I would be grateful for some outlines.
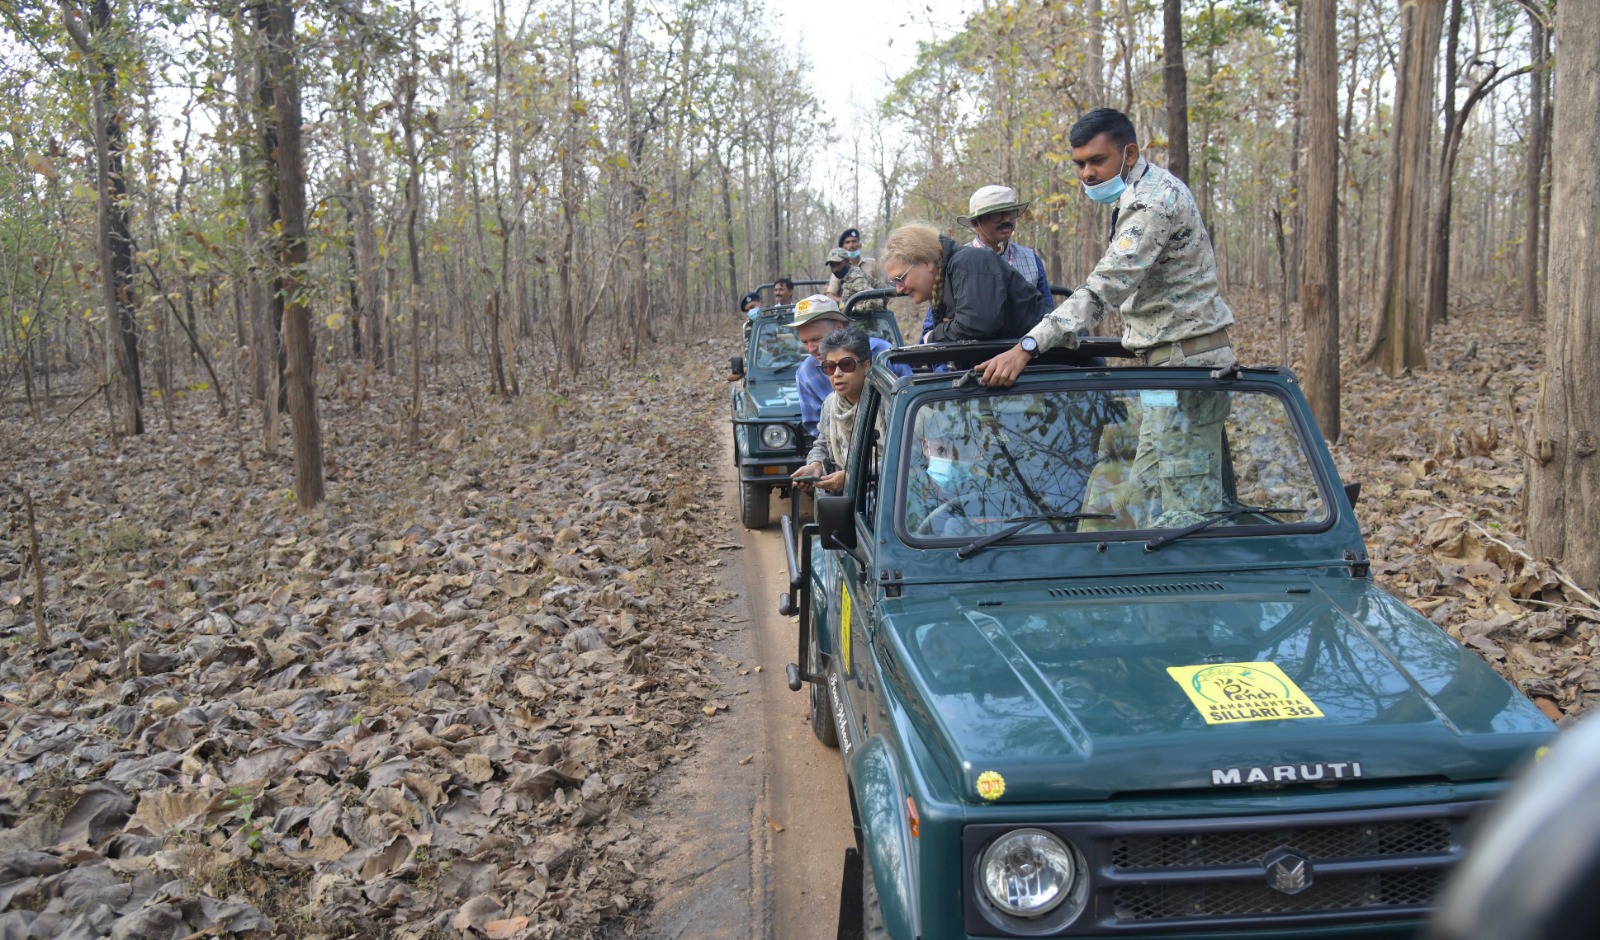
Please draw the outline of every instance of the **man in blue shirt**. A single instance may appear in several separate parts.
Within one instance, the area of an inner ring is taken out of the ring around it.
[[[987,185],[975,191],[969,199],[969,214],[956,217],[958,222],[974,231],[975,236],[969,244],[973,247],[987,249],[996,253],[1040,292],[1041,316],[1049,314],[1055,307],[1050,284],[1042,258],[1032,249],[1012,241],[1018,219],[1032,202],[1019,200],[1016,190],[1002,185]],[[933,327],[931,309],[925,318],[923,334]]]
[[[788,324],[811,355],[797,368],[797,381],[803,426],[809,435],[816,436],[822,401],[834,390],[819,366],[819,347],[824,336],[848,325],[848,320],[841,311],[837,302],[823,294],[816,294],[803,299],[796,304],[794,321]],[[871,336],[869,343],[873,359],[893,348],[886,340]],[[910,375],[910,368],[903,364],[892,367],[897,375]]]

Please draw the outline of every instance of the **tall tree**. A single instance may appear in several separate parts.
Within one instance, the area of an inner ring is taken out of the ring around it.
[[[324,488],[321,445],[307,269],[305,170],[298,60],[294,36],[295,0],[261,0],[255,8],[256,23],[273,90],[272,110],[277,128],[277,148],[268,154],[278,194],[279,217],[274,220],[278,291],[283,301],[282,337],[286,360],[284,375],[294,448],[295,491],[300,508],[308,511],[323,500]]]
[[[1522,316],[1525,322],[1537,321],[1540,313],[1540,267],[1543,256],[1540,236],[1544,234],[1542,173],[1546,158],[1549,74],[1549,21],[1547,8],[1534,0],[1517,0],[1528,14],[1530,22],[1530,62],[1536,68],[1530,73],[1528,151],[1523,161],[1526,175],[1524,188],[1526,207],[1522,265]]]
[[[87,31],[69,0],[59,0],[67,30],[93,75],[93,139],[96,155],[99,226],[98,253],[105,308],[107,338],[118,369],[124,409],[123,432],[132,435],[143,434],[142,387],[129,201],[123,166],[126,148],[113,35],[110,0],[92,0],[89,11],[89,26]]]
[[[1338,279],[1339,268],[1337,183],[1339,171],[1337,8],[1334,4],[1313,2],[1304,7],[1305,68],[1299,87],[1305,118],[1306,159],[1302,164],[1301,196],[1305,219],[1301,302],[1305,333],[1304,388],[1321,429],[1330,440],[1337,440],[1341,432]]]
[[[1389,162],[1389,180],[1380,255],[1381,269],[1375,307],[1381,320],[1364,360],[1379,363],[1392,375],[1426,365],[1422,236],[1426,217],[1427,195],[1424,174],[1428,144],[1433,125],[1432,100],[1436,62],[1445,8],[1444,0],[1399,0],[1402,48]]]
[[[1164,48],[1163,88],[1166,104],[1169,147],[1168,170],[1187,184],[1189,180],[1188,83],[1184,59],[1182,5],[1181,0],[1164,0],[1163,18]]]
[[[1555,109],[1562,117],[1554,130],[1550,216],[1550,256],[1546,326],[1547,360],[1540,386],[1529,450],[1527,523],[1530,545],[1538,555],[1560,558],[1575,581],[1593,591],[1600,580],[1600,554],[1593,549],[1600,536],[1600,362],[1600,324],[1593,311],[1600,294],[1600,241],[1594,237],[1595,220],[1600,218],[1600,184],[1593,171],[1590,143],[1600,134],[1600,72],[1593,67],[1600,58],[1600,4],[1572,2],[1560,6],[1556,30]]]

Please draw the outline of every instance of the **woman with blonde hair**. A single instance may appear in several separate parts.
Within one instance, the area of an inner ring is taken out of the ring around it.
[[[968,340],[1014,339],[1027,333],[1042,317],[1038,289],[992,251],[959,244],[926,223],[912,223],[894,230],[886,242],[880,264],[892,287],[901,295],[910,297],[918,306],[931,305],[933,327],[924,333],[923,342],[948,342]]]

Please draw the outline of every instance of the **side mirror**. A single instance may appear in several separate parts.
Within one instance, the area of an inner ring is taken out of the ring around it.
[[[1350,505],[1353,507],[1357,504],[1360,496],[1361,486],[1360,482],[1344,483],[1344,491]]]
[[[742,376],[746,373],[745,360],[743,356],[733,356],[729,362],[729,368],[731,373]]]
[[[848,495],[818,495],[815,499],[815,516],[819,529],[820,544],[822,548],[842,550],[853,553],[857,546],[853,514],[853,499]]]

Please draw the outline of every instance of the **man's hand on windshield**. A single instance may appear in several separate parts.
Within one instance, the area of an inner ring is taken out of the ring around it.
[[[981,376],[980,381],[985,386],[999,388],[1010,387],[1028,364],[1032,361],[1032,356],[1018,344],[1011,349],[991,359],[974,366],[974,370]]]
[[[816,484],[817,489],[837,493],[844,491],[846,479],[846,471],[838,470],[819,479]]]

